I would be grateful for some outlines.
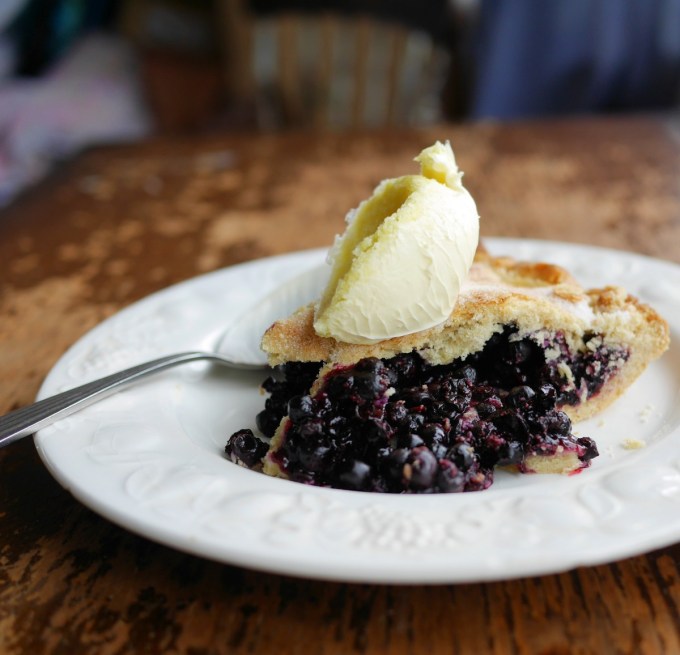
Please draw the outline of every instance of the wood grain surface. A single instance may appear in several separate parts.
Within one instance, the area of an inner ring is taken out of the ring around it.
[[[669,116],[450,127],[418,131],[341,135],[228,136],[185,140],[168,140],[90,151],[63,165],[49,178],[0,213],[0,414],[32,401],[44,376],[68,346],[102,319],[153,291],[204,272],[257,257],[328,244],[343,227],[343,215],[369,193],[379,180],[414,170],[413,155],[436,138],[451,139],[482,216],[482,234],[553,239],[625,249],[680,262],[680,123]],[[168,653],[343,654],[347,653],[616,654],[680,653],[680,545],[604,566],[582,568],[565,574],[494,583],[438,586],[381,586],[315,582],[249,571],[183,554],[123,531],[80,505],[51,478],[28,439],[0,451],[0,653]]]

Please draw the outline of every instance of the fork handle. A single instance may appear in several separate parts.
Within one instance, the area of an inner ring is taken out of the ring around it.
[[[140,364],[60,393],[11,412],[0,418],[0,448],[33,433],[42,428],[124,388],[143,378],[181,364],[206,359],[213,359],[219,362],[219,358],[204,352],[185,352],[171,355]]]

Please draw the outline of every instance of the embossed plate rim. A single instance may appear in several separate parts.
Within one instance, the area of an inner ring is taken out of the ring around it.
[[[173,371],[103,402],[36,435],[37,450],[53,476],[80,501],[113,522],[166,545],[215,560],[273,572],[341,581],[400,583],[446,583],[504,579],[559,572],[579,566],[604,563],[674,543],[680,536],[680,460],[672,451],[680,435],[680,410],[661,418],[652,447],[626,455],[574,478],[550,478],[537,484],[537,475],[503,480],[484,493],[434,496],[384,496],[305,487],[241,469],[224,460],[208,441],[192,442],[191,433],[203,435],[213,426],[195,428],[201,420],[183,415],[189,400],[200,403],[199,394],[227,386],[234,403],[254,380],[210,380],[205,366]],[[276,285],[283,273],[292,275],[322,260],[325,248],[272,257],[216,271],[159,291],[114,315],[84,336],[59,360],[43,384],[39,397],[151,356],[178,349],[209,347],[230,318],[253,302],[252,289],[233,289],[233,284],[256,285],[263,294]],[[662,274],[680,283],[680,266],[640,255],[576,244],[518,239],[486,239],[491,251],[576,265],[575,273],[593,273],[597,259],[616,265],[644,298],[647,283]],[[676,333],[680,330],[680,300],[661,295],[654,299]],[[653,472],[628,494],[618,478],[630,476],[631,464]],[[159,409],[152,422],[143,417],[140,409],[148,404]],[[667,371],[658,368],[646,374],[645,387]],[[225,306],[226,300],[238,311],[215,314],[215,306]],[[621,406],[610,418],[615,421],[628,408]],[[679,374],[673,359],[673,384]]]

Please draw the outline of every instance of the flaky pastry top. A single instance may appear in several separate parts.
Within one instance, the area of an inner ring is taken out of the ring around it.
[[[509,325],[516,326],[520,337],[543,330],[563,333],[571,347],[577,350],[583,348],[583,335],[596,333],[605,341],[639,349],[646,362],[659,356],[668,346],[668,325],[658,314],[619,287],[611,286],[586,291],[564,268],[548,263],[521,262],[507,257],[492,257],[480,246],[468,279],[462,288],[456,306],[446,321],[429,329],[367,345],[350,344],[317,335],[313,327],[314,303],[302,307],[289,317],[273,324],[264,335],[262,345],[271,365],[294,361],[317,361],[329,364],[352,364],[366,357],[389,358],[401,353],[417,351],[431,364],[443,364],[481,350],[490,337]]]

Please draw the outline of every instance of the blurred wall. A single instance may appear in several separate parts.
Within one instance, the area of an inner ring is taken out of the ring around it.
[[[475,37],[469,51],[474,72],[470,100],[469,117],[503,119],[563,114],[664,109],[676,105],[680,97],[680,0],[481,0]]]

